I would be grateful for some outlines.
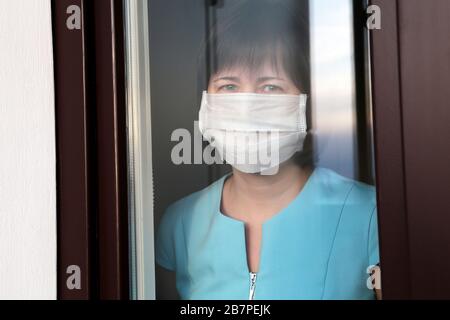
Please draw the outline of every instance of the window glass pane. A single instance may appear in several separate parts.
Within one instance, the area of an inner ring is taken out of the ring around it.
[[[131,286],[134,298],[145,299],[179,298],[184,299],[374,299],[375,294],[368,268],[379,263],[376,199],[374,181],[372,130],[367,64],[368,43],[362,26],[355,27],[355,14],[364,10],[349,0],[204,0],[149,1],[126,0],[130,207]]]

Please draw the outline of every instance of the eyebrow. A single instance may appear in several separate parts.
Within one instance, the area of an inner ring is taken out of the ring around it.
[[[217,82],[223,80],[233,81],[236,82],[240,82],[240,77],[226,76],[225,77],[221,77],[214,80],[213,81],[213,82]],[[284,81],[285,79],[277,77],[261,77],[257,79],[258,84],[259,83],[271,80],[279,80]]]
[[[223,80],[233,81],[236,82],[240,82],[240,78],[239,77],[225,76],[226,77],[221,77],[214,80],[213,81],[213,82],[217,82]]]
[[[259,78],[258,78],[257,82],[259,83],[271,80],[279,80],[284,81],[285,79],[277,77],[261,77]]]

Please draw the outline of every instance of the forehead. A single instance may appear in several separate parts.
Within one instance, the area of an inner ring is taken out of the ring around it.
[[[274,62],[268,59],[262,63],[263,64],[250,66],[245,64],[240,63],[236,63],[232,65],[220,68],[213,76],[212,79],[215,79],[226,76],[230,76],[242,78],[247,79],[251,79],[263,77],[269,77],[288,78],[288,74],[283,66],[279,63]]]

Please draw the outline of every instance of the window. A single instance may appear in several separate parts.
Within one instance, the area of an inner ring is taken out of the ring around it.
[[[368,44],[365,30],[354,27],[363,8],[349,0],[291,1],[125,1],[128,138],[131,292],[133,298],[146,299],[171,297],[209,299],[242,299],[246,294],[255,299],[375,298],[368,269],[379,262],[371,112],[368,68]],[[272,182],[269,204],[252,192],[239,194],[247,183],[256,183],[260,189]],[[345,279],[349,290],[341,296],[333,296],[333,288],[340,277]],[[260,141],[270,141],[269,162],[263,164],[257,154],[264,144]],[[295,281],[288,286],[274,270],[281,270]],[[302,276],[291,274],[297,267],[302,271]],[[260,135],[268,130],[271,137]],[[253,149],[256,162],[251,163]],[[251,194],[255,201],[246,201]]]

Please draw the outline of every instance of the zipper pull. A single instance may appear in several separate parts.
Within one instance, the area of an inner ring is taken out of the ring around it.
[[[255,289],[256,285],[257,274],[258,273],[250,272],[250,285],[249,296],[249,300],[254,300]]]

